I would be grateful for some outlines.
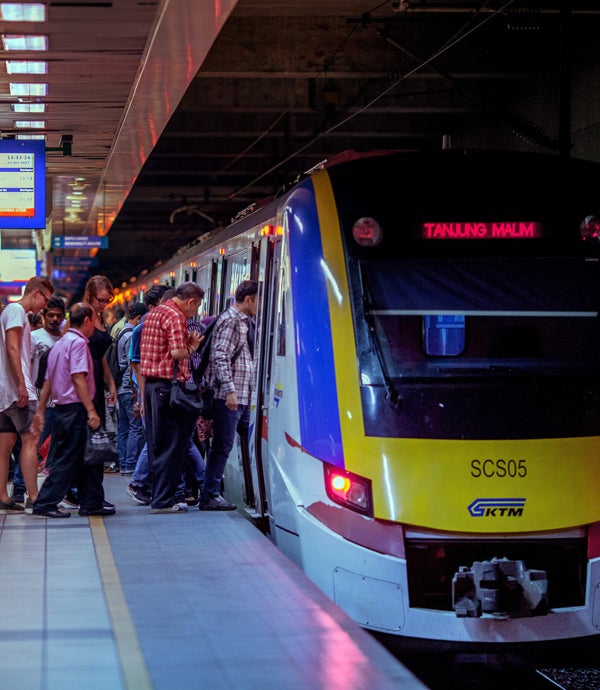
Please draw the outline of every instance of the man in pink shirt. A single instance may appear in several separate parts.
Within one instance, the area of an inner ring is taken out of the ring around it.
[[[100,426],[100,419],[92,402],[95,392],[91,354],[88,345],[88,340],[94,331],[94,312],[88,304],[75,304],[70,311],[70,328],[52,348],[49,354],[45,380],[40,396],[39,406],[32,425],[37,431],[43,428],[47,400],[51,394],[55,404],[55,413],[48,460],[51,466],[51,471],[41,488],[33,509],[33,516],[40,518],[69,518],[71,513],[59,509],[58,504],[72,486],[77,486],[80,504],[79,515],[113,515],[116,510],[103,507],[103,492],[94,467],[87,467],[83,461],[87,437],[87,428],[96,429]]]

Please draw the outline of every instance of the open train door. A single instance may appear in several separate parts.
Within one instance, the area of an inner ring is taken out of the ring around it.
[[[268,430],[270,403],[273,398],[273,390],[272,373],[277,344],[277,313],[281,251],[281,237],[275,233],[261,236],[259,251],[259,268],[258,272],[260,305],[257,314],[255,350],[255,361],[257,362],[254,425],[250,438],[250,458],[243,460],[246,500],[246,504],[254,506],[256,519],[264,520],[263,528],[267,529],[271,503],[271,496],[268,472]]]

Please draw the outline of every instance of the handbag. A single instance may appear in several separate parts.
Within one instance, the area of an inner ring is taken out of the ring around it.
[[[178,362],[175,359],[174,366],[174,372],[169,397],[169,405],[172,410],[185,413],[191,415],[199,416],[202,411],[203,404],[199,389],[196,384],[192,381],[181,382],[177,381]]]
[[[115,442],[112,436],[101,426],[95,430],[87,427],[87,438],[83,461],[85,465],[98,465],[108,463],[116,462],[118,458],[118,454]]]

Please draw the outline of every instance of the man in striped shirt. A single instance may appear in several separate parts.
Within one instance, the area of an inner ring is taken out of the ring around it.
[[[223,472],[234,443],[236,431],[247,436],[249,420],[250,399],[254,381],[253,343],[248,338],[252,318],[257,314],[258,283],[252,279],[241,283],[236,290],[235,301],[219,318],[214,327],[210,357],[205,379],[215,392],[215,408],[213,422],[213,440],[207,457],[205,478],[200,497],[199,510],[234,510],[236,506],[228,502],[220,495]]]

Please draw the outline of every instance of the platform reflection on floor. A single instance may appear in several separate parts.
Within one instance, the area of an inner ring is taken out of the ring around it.
[[[367,633],[356,626],[259,532],[237,512],[207,513],[192,509],[185,515],[150,515],[145,507],[134,504],[126,493],[127,479],[112,474],[104,479],[107,498],[117,504],[117,515],[109,518],[83,518],[74,513],[69,520],[40,520],[24,515],[0,516],[0,687],[18,687],[22,690],[131,690],[162,689],[244,690],[368,690],[424,687]]]

